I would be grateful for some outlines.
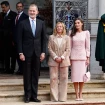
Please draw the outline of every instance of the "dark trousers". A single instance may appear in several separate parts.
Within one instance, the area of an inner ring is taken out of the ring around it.
[[[4,45],[3,43],[4,49],[3,48],[4,52],[4,62],[5,70],[9,72],[10,70],[10,60],[11,48],[12,48],[10,44],[9,40],[4,40]]]
[[[6,38],[5,38],[3,46],[4,48],[3,47],[4,55],[4,63],[5,69],[7,73],[13,73],[15,69],[16,65],[16,48],[12,43],[12,41]]]
[[[12,44],[12,48],[11,59],[11,72],[14,72],[16,65],[16,46],[13,46]]]
[[[18,69],[18,73],[19,71],[22,75],[23,74],[22,63],[22,62],[19,57],[19,54],[17,54],[17,61],[19,68]]]
[[[37,98],[38,84],[39,73],[40,65],[40,57],[37,57],[34,53],[32,57],[26,57],[24,62],[23,60],[23,71],[24,83],[24,87],[25,97],[28,98],[26,97],[30,98],[32,97],[33,98]]]

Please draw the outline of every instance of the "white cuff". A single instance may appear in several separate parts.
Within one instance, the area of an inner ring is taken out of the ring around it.
[[[23,54],[24,53],[19,53],[19,55]]]
[[[55,60],[55,59],[59,57],[57,56],[56,55],[53,59]]]
[[[66,58],[63,56],[60,57],[64,60]]]

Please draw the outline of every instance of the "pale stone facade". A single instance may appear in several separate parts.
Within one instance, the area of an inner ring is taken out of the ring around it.
[[[91,60],[90,65],[90,70],[92,74],[92,78],[101,78],[103,74],[103,73],[100,66],[99,67],[99,63],[96,61],[95,60],[95,52],[96,38],[97,37],[96,34],[97,36],[98,23],[101,16],[102,15],[105,13],[105,8],[104,10],[105,4],[105,0],[89,0],[88,11],[88,17],[90,23],[91,23],[90,27],[91,25],[91,57],[90,62]]]
[[[104,10],[105,4],[105,0],[88,0],[88,20],[90,24],[90,27],[91,31],[90,29],[91,37],[91,54],[90,65],[90,69],[92,76],[92,78],[100,78],[103,73],[101,69],[101,67],[100,67],[98,62],[96,62],[95,57],[95,49],[97,33],[98,23],[101,15],[105,13],[105,8]],[[23,1],[25,4],[25,12],[27,12],[28,5],[32,2],[34,2],[38,4],[38,6],[43,8],[45,0],[7,0],[10,2],[11,8],[12,10],[16,11],[16,7],[15,7],[17,2],[19,1]],[[0,0],[0,2],[2,1],[4,0]],[[0,10],[1,12],[1,8]]]

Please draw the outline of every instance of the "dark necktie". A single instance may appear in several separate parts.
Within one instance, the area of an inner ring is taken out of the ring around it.
[[[16,24],[17,24],[19,17],[19,12],[16,17]]]

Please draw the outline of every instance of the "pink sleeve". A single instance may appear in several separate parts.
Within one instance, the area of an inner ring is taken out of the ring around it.
[[[71,31],[70,29],[68,34],[70,38],[70,56],[71,54],[72,42]]]
[[[88,31],[86,31],[86,56],[89,57],[90,57],[90,32]]]

